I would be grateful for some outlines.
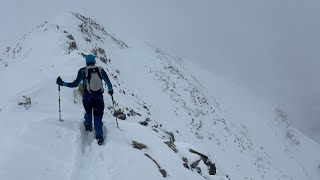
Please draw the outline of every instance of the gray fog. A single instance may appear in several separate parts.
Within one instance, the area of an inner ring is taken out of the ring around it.
[[[134,7],[136,18],[142,21],[135,22],[148,29],[147,37],[153,40],[157,37],[156,41],[162,46],[167,47],[190,60],[195,62],[213,73],[226,78],[248,88],[254,93],[283,108],[288,113],[288,118],[295,123],[297,127],[314,140],[320,142],[320,85],[319,81],[320,73],[320,1],[312,0],[301,1],[295,0],[270,0],[266,1],[246,0],[239,1],[235,0],[224,1],[204,0],[200,1],[190,0],[175,2],[167,0],[166,3],[149,2],[148,9],[152,9],[153,14],[146,14],[138,5],[125,10],[132,11]],[[146,30],[142,36],[146,37]]]
[[[105,7],[99,6],[99,0],[86,1],[80,0],[61,1],[65,5],[63,6],[55,1],[49,3],[41,0],[31,0],[35,8],[31,10],[19,6],[19,0],[13,0],[2,4],[0,8],[0,16],[2,24],[0,37],[2,41],[15,39],[19,34],[24,33],[45,20],[70,10],[79,10],[92,14],[96,14],[97,21],[104,22],[105,27],[112,27],[113,32],[124,38],[134,35],[136,39],[155,42],[158,46],[166,48],[170,51],[200,65],[213,73],[246,87],[256,94],[282,107],[288,113],[288,118],[292,121],[307,135],[320,142],[320,85],[319,81],[320,73],[320,0],[270,0],[266,1],[258,0],[174,0],[107,0],[111,6]]]

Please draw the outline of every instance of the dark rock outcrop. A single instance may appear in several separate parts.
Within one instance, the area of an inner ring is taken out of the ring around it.
[[[126,120],[126,115],[123,110],[119,109],[115,111],[113,115],[116,117],[117,117],[122,120]]]
[[[189,150],[191,153],[199,155],[202,158],[194,162],[190,165],[192,169],[196,169],[200,161],[203,160],[204,164],[208,166],[209,171],[209,175],[215,175],[216,173],[216,167],[214,163],[212,163],[208,157],[208,156],[205,155],[199,152],[192,149],[189,149]]]
[[[141,143],[134,141],[132,141],[132,143],[133,147],[140,150],[148,148],[147,147],[147,146]]]
[[[166,170],[162,169],[161,167],[156,160],[152,158],[149,154],[145,153],[144,155],[151,159],[157,166],[159,170],[159,171],[165,179],[166,176],[167,178],[167,174]]]

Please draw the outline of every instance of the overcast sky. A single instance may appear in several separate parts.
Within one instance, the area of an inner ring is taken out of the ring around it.
[[[314,0],[240,0],[137,0],[106,0],[110,6],[99,6],[100,0],[73,0],[67,1],[59,0],[54,1],[36,0],[28,1],[28,8],[21,4],[22,0],[14,0],[3,3],[0,8],[1,32],[1,41],[15,39],[19,34],[24,33],[40,23],[64,12],[75,10],[96,14],[97,20],[112,28],[113,32],[125,38],[134,36],[138,39],[155,42],[161,47],[165,47],[179,55],[197,63],[212,72],[247,87],[255,93],[268,99],[276,104],[280,105],[287,111],[289,118],[297,124],[300,129],[320,142],[320,76],[320,0]],[[61,5],[60,1],[65,5]]]

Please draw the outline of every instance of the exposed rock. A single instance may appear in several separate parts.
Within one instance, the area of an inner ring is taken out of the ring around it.
[[[227,174],[226,177],[227,178],[230,180],[229,176]]]
[[[103,55],[105,55],[105,50],[101,48],[98,48],[99,53]]]
[[[142,121],[144,122],[139,122],[141,125],[146,126],[148,125],[148,122],[146,121]]]
[[[107,63],[108,60],[106,54],[105,55],[105,50],[100,47],[96,47],[90,52],[93,52],[91,53],[103,62],[103,63]],[[91,43],[91,40],[87,38],[86,37],[86,41],[90,40]]]
[[[94,40],[104,43],[105,37],[108,36],[112,40],[118,45],[120,49],[129,48],[129,47],[127,44],[120,40],[115,37],[116,36],[106,31],[104,27],[99,24],[92,19],[79,14],[80,13],[74,13],[73,15],[79,20],[81,24],[79,25],[80,31],[83,35],[84,39],[88,38],[94,41]],[[101,35],[102,33],[102,37]]]
[[[188,164],[188,159],[185,157],[182,158],[182,159],[184,163],[183,164],[184,167],[188,169],[190,169],[189,165]]]
[[[132,144],[134,148],[141,150],[142,149],[146,149],[147,147],[147,146],[141,143],[134,141],[132,141]]]
[[[195,168],[197,167],[199,163],[202,159],[200,159],[196,161],[191,164],[190,167],[194,169]]]
[[[200,167],[195,167],[195,169],[196,169],[198,173],[202,175],[202,172]]]
[[[208,166],[210,176],[211,175],[215,175],[216,173],[216,167],[214,163],[212,163],[208,157],[208,156],[205,155],[192,149],[189,149],[190,152],[198,155],[202,158],[194,162],[190,165],[191,167],[191,168],[195,169],[198,165],[201,160],[203,160],[204,164]]]
[[[185,168],[190,169],[190,166],[189,168],[188,163],[184,162],[183,165]]]
[[[68,50],[74,50],[78,49],[77,45],[75,41],[68,42],[69,45]]]
[[[23,106],[28,110],[31,106],[31,98],[26,96],[23,96],[24,100],[24,102],[18,102],[18,105],[22,105]]]
[[[104,63],[107,63],[107,58],[102,57],[98,58]]]
[[[188,163],[188,159],[185,157],[182,158],[183,162],[184,162]]]
[[[67,41],[69,45],[69,48],[68,46],[69,53],[74,50],[77,50],[78,48],[78,47],[73,36],[70,34],[69,33],[66,37],[68,38],[68,41]]]
[[[122,120],[126,120],[126,114],[124,114],[124,111],[120,109],[119,109],[114,112],[114,116],[117,117]]]
[[[67,38],[73,41],[75,41],[74,37],[70,34],[66,36]]]
[[[216,173],[216,168],[215,164],[210,161],[209,161],[208,165],[209,163],[208,167],[209,165],[209,175],[215,175]]]
[[[146,118],[146,120],[142,122],[139,122],[140,124],[144,126],[148,126],[148,122],[152,121],[148,118]]]
[[[132,109],[130,110],[129,111],[130,115],[133,116],[137,116],[135,115],[141,116],[141,114],[136,112]],[[127,110],[128,110],[128,109],[127,108]]]
[[[149,110],[149,108],[145,105],[142,107],[147,110],[148,112]]]
[[[152,158],[149,154],[145,153],[144,155],[151,159],[157,166],[159,170],[159,171],[165,179],[166,176],[167,178],[167,174],[166,170],[162,169],[161,167],[157,162],[157,161]]]
[[[122,120],[126,120],[126,115],[124,114],[120,115],[117,117]]]
[[[160,173],[164,176],[162,177],[166,177],[167,175],[166,171],[163,169],[159,169]]]
[[[168,133],[170,132],[165,132],[169,135],[170,143],[171,141],[173,145],[175,141],[175,138],[173,132]]]
[[[170,149],[172,149],[176,154],[178,151],[178,150],[175,145],[172,141],[167,141],[163,143],[167,144]]]
[[[208,158],[207,156],[203,154],[192,149],[189,149],[189,150],[191,153],[199,155],[203,160],[204,158],[204,162],[206,162]]]

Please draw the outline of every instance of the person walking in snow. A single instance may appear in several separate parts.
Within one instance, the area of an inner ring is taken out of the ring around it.
[[[94,65],[96,64],[95,57],[90,54],[86,56],[86,66],[80,69],[78,72],[77,78],[71,83],[64,82],[59,76],[55,82],[60,86],[64,86],[72,88],[74,87],[78,87],[81,81],[83,81],[84,90],[83,99],[83,104],[85,111],[85,119],[84,124],[86,131],[92,131],[92,113],[93,115],[95,132],[95,136],[97,140],[99,145],[102,145],[104,141],[103,132],[103,126],[102,119],[104,112],[103,88],[102,80],[104,80],[108,87],[108,92],[112,97],[113,91],[112,85],[106,73],[102,67]]]

